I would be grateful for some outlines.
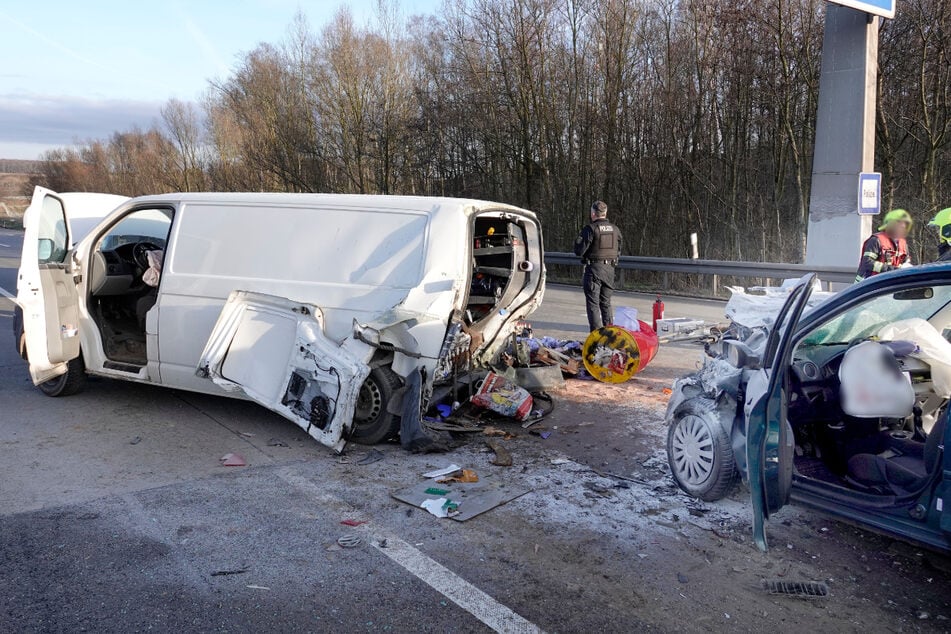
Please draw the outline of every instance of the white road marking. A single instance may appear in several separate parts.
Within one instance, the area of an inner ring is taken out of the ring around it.
[[[3,243],[0,243],[0,247],[11,248],[11,245]]]
[[[4,288],[0,287],[0,295],[1,295],[11,300],[15,300],[15,295],[12,294],[4,289]]]
[[[544,634],[540,628],[429,557],[410,544],[369,521],[356,529],[368,534],[372,545],[383,554],[482,622],[496,632],[508,634],[523,633]],[[354,511],[346,502],[326,492],[318,485],[285,469],[278,472],[279,477],[321,504],[343,507],[348,512]]]

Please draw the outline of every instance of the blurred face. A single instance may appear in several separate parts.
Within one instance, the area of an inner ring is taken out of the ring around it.
[[[902,239],[907,237],[908,231],[908,222],[894,222],[887,228],[886,233],[894,239]]]

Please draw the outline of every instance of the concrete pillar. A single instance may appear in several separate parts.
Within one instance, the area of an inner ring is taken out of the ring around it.
[[[827,3],[821,65],[820,86],[808,225],[806,263],[817,266],[858,266],[862,242],[872,233],[873,217],[858,215],[858,173],[874,170],[875,113],[879,18],[845,7]]]

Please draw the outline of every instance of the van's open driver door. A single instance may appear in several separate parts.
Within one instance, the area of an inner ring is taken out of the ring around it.
[[[78,357],[80,353],[78,295],[75,272],[70,261],[70,237],[64,202],[54,192],[36,186],[31,203],[24,215],[24,234],[20,268],[17,283],[17,303],[23,311],[24,330],[32,380],[37,385],[65,373],[69,361]]]
[[[224,307],[199,361],[198,375],[213,380],[217,385],[232,391],[240,390],[253,400],[293,421],[319,442],[341,452],[352,424],[356,401],[362,384],[369,374],[369,368],[349,351],[324,336],[322,315],[319,308],[278,297],[242,291],[233,291]]]

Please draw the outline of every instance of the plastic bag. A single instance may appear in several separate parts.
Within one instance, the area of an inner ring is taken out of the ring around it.
[[[478,391],[470,400],[474,405],[485,408],[504,416],[520,421],[524,421],[530,416],[533,405],[533,399],[527,390],[507,380],[503,376],[490,372],[483,381]]]
[[[636,308],[624,306],[619,306],[615,308],[614,314],[613,325],[635,332],[640,330],[640,326],[638,320],[638,312]]]

